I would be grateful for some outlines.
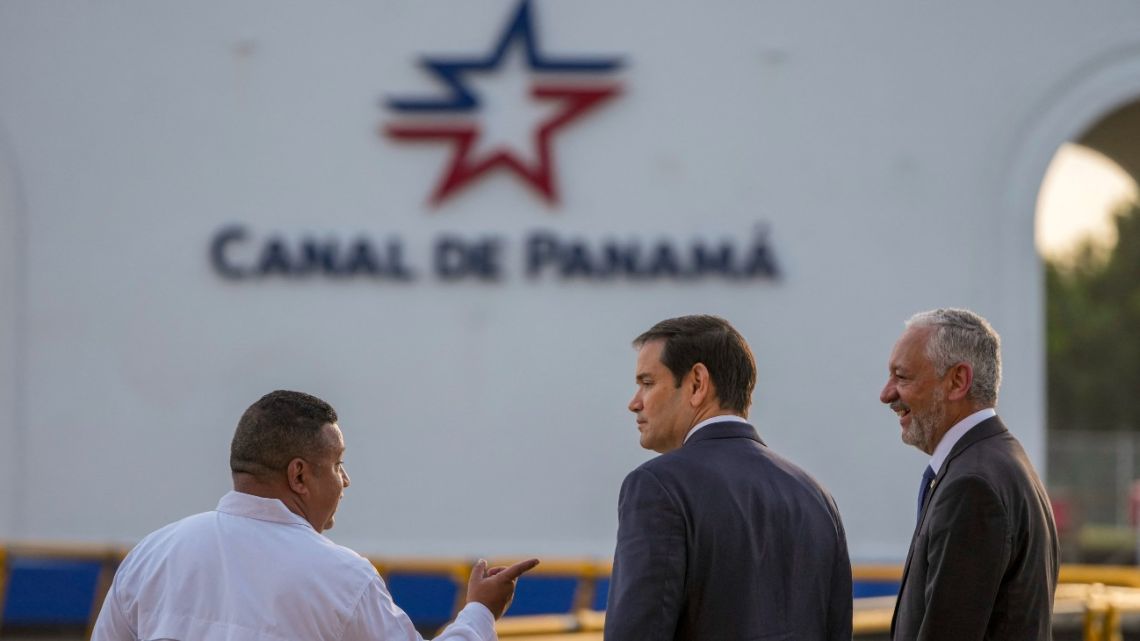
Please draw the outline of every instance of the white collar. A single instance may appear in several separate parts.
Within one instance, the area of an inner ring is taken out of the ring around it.
[[[280,499],[261,497],[236,491],[230,491],[220,499],[216,511],[237,516],[272,522],[302,525],[312,528],[311,524],[302,517],[290,511]]]
[[[748,422],[743,417],[732,415],[718,415],[702,421],[690,429],[686,435],[682,443],[683,444],[698,430],[708,425],[721,422]]]
[[[930,467],[937,476],[941,467],[957,442],[971,429],[983,421],[996,415],[995,408],[986,408],[969,415],[949,429],[935,448],[930,461]]]

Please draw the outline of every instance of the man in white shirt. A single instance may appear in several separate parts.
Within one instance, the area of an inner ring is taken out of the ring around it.
[[[893,641],[1051,640],[1051,614],[1057,574],[1059,550],[1053,516],[1045,489],[1017,440],[1011,435],[995,412],[1001,376],[1000,338],[985,319],[969,310],[940,309],[913,315],[891,353],[888,379],[879,399],[899,415],[902,440],[932,457],[918,489],[918,517],[892,622]]]
[[[662,454],[632,471],[622,484],[619,501],[619,526],[604,634],[606,641],[706,641],[712,639],[795,639],[799,641],[850,641],[852,632],[852,578],[844,531],[836,505],[827,491],[799,467],[770,450],[746,419],[756,378],[756,365],[745,339],[724,319],[700,314],[662,321],[637,338],[636,391],[627,409],[636,414],[641,446]]]
[[[337,506],[350,480],[343,466],[344,444],[335,410],[321,399],[300,392],[274,391],[254,403],[240,418],[230,449],[234,490],[222,497],[216,510],[188,517],[148,535],[130,552],[117,572],[94,628],[92,641],[162,640],[193,641],[283,640],[309,641],[420,640],[411,620],[393,602],[381,578],[366,559],[321,534],[333,525]],[[467,604],[438,638],[468,641],[495,640],[494,622],[510,604],[516,579],[539,562],[533,559],[505,568],[488,568],[483,560],[474,565],[467,592]]]

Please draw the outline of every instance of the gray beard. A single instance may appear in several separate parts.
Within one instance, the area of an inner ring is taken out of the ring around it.
[[[935,392],[930,411],[924,414],[912,413],[912,423],[910,429],[902,432],[902,442],[913,446],[928,454],[932,454],[935,446],[934,439],[940,425],[945,422],[946,416],[945,397],[940,389]]]

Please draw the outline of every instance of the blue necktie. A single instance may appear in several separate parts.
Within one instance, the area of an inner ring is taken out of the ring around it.
[[[936,475],[932,468],[928,465],[925,469],[923,475],[917,502],[917,519],[921,518],[924,501],[932,482]]]

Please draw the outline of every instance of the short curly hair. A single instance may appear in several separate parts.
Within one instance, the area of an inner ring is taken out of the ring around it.
[[[329,451],[330,446],[321,436],[321,430],[327,424],[335,424],[338,420],[336,412],[328,403],[314,396],[300,392],[277,390],[263,396],[246,410],[239,421],[231,445],[230,465],[232,473],[244,473],[261,476],[284,470],[293,458],[321,456]]]

